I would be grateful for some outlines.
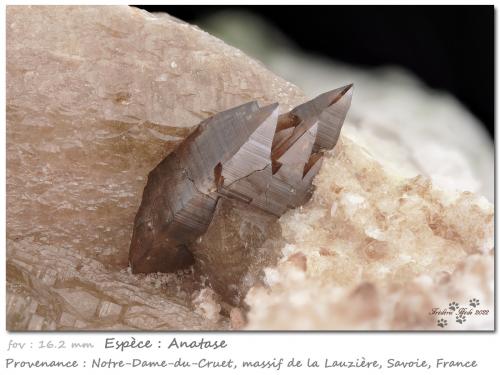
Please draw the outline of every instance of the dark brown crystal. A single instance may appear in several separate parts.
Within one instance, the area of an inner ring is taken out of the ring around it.
[[[278,115],[278,104],[261,107],[254,101],[217,114],[206,120],[149,174],[140,207],[135,219],[129,258],[133,273],[172,272],[192,265],[196,258],[216,290],[234,299],[236,294],[229,291],[241,284],[241,279],[250,266],[251,252],[256,251],[275,229],[276,220],[289,209],[303,205],[311,196],[313,179],[321,165],[323,153],[335,146],[351,100],[352,84],[323,94],[285,114]],[[243,224],[255,231],[255,235],[247,231],[236,241],[233,235],[230,247],[214,240],[220,232],[215,223],[225,224],[218,215],[231,219],[237,218],[241,223],[232,227],[237,233]],[[204,240],[213,242],[205,247]],[[231,218],[231,209],[236,212]]]

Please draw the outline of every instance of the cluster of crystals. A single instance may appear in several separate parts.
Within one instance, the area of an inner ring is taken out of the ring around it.
[[[134,272],[145,273],[161,271],[168,272],[187,267],[194,261],[188,246],[205,233],[213,217],[217,203],[221,198],[238,200],[253,209],[258,209],[277,218],[288,210],[304,203],[310,198],[312,180],[319,170],[324,150],[331,150],[336,143],[351,100],[352,84],[326,93],[279,116],[277,103],[260,108],[255,101],[217,114],[201,123],[193,133],[189,136],[150,173],[144,190],[142,202],[136,217],[130,251],[130,263]]]

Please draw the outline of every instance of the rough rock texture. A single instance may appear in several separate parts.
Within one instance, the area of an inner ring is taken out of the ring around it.
[[[436,319],[428,313],[435,307],[446,308],[449,302],[456,300],[464,305],[470,298],[480,298],[483,308],[489,308],[489,315],[470,322],[474,328],[493,328],[493,270],[494,220],[493,207],[486,199],[469,193],[447,193],[432,188],[430,182],[422,177],[407,179],[390,174],[364,150],[344,137],[342,142],[326,160],[315,181],[317,188],[312,200],[300,209],[288,213],[280,218],[285,244],[282,248],[282,258],[278,267],[265,269],[266,287],[254,287],[245,298],[250,307],[248,329],[436,329]],[[448,328],[459,329],[464,327],[450,324]]]
[[[272,74],[259,63],[197,28],[165,15],[158,16],[130,7],[34,7],[8,6],[7,11],[7,242],[9,306],[7,320],[9,329],[64,329],[95,328],[102,325],[124,328],[156,329],[165,328],[222,328],[223,324],[214,325],[192,310],[190,293],[177,301],[168,296],[177,294],[177,286],[168,284],[148,297],[147,284],[138,277],[124,274],[134,219],[148,172],[201,120],[219,111],[253,100],[263,104],[279,101],[285,110],[306,100],[297,88]],[[61,290],[80,289],[79,298],[61,298]],[[105,323],[98,318],[101,311],[117,311]],[[82,315],[79,302],[92,306]],[[144,284],[144,294],[132,286]],[[110,303],[116,306],[111,310],[99,307]]]
[[[390,174],[354,143],[341,136],[342,147],[327,159],[316,181],[318,189],[310,204],[287,214],[280,222],[285,245],[269,244],[269,250],[284,252],[282,263],[264,271],[266,286],[254,287],[246,298],[249,312],[224,306],[206,284],[206,279],[191,273],[133,276],[127,270],[127,256],[133,221],[148,172],[202,119],[214,113],[254,99],[263,105],[277,101],[290,107],[307,100],[297,88],[269,72],[263,66],[201,30],[164,15],[159,17],[129,7],[9,7],[7,13],[7,326],[10,330],[73,329],[129,329],[330,328],[434,328],[433,324],[425,315],[432,304],[449,302],[448,298],[466,299],[478,297],[485,306],[492,306],[492,264],[493,206],[467,193],[453,196],[434,190],[424,178],[406,180]],[[484,321],[468,319],[471,328],[484,327]],[[464,328],[450,323],[449,328]]]

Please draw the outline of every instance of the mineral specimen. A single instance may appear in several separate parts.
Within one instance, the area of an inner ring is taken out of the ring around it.
[[[354,66],[298,50],[291,41],[272,20],[231,8],[208,14],[200,21],[206,31],[259,59],[274,72],[300,87],[308,96],[313,97],[333,87],[337,87],[347,81],[356,82],[356,105],[350,109],[348,121],[343,129],[343,134],[368,150],[375,159],[379,160],[386,166],[397,170],[398,174],[408,178],[422,175],[430,179],[434,186],[447,190],[460,189],[483,195],[492,203],[494,199],[494,145],[481,122],[477,119],[454,97],[445,91],[432,89],[426,85],[415,75],[401,66],[382,66],[372,69]]]
[[[6,13],[6,81],[7,287],[7,328],[11,330],[112,329],[223,329],[229,327],[227,319],[221,318],[216,324],[207,320],[192,308],[192,295],[200,286],[191,273],[139,276],[128,273],[128,255],[134,220],[148,173],[189,134],[193,126],[213,114],[255,99],[264,105],[279,101],[285,111],[307,99],[299,89],[266,69],[263,65],[196,27],[164,14],[156,15],[127,6],[8,6]],[[97,305],[93,314],[82,314],[78,302]],[[80,299],[61,298],[62,292],[69,288],[79,292]]]
[[[8,6],[6,13],[7,216],[6,223],[6,321],[8,330],[75,330],[284,329],[436,329],[436,324],[427,318],[429,306],[477,298],[492,313],[484,320],[469,319],[464,325],[449,323],[451,329],[493,328],[493,205],[470,193],[440,192],[423,177],[407,179],[393,173],[386,162],[378,163],[366,150],[346,136],[345,128],[356,128],[350,116],[333,151],[324,154],[322,167],[312,184],[317,187],[309,203],[287,212],[262,235],[235,208],[241,201],[225,199],[216,209],[232,215],[225,228],[218,225],[224,218],[214,217],[199,248],[191,248],[200,264],[204,256],[223,257],[215,251],[226,241],[248,241],[252,247],[265,234],[270,236],[255,253],[230,254],[237,267],[239,256],[253,265],[243,279],[248,295],[243,289],[232,292],[238,298],[245,298],[246,307],[230,308],[191,269],[178,273],[134,275],[127,266],[130,241],[147,174],[191,132],[193,126],[216,113],[255,99],[264,106],[278,101],[283,112],[308,100],[300,89],[270,72],[260,63],[205,32],[165,14],[153,14],[127,7]],[[421,110],[449,127],[457,122],[442,120],[442,107],[436,112],[436,99],[429,95]],[[378,122],[375,110],[362,113],[363,126],[372,127]],[[402,116],[399,121],[384,120],[387,128],[408,125]],[[398,160],[402,155],[391,147],[385,160]],[[220,284],[234,282],[216,267]],[[280,257],[275,267],[265,264],[270,253]],[[381,95],[370,103],[375,107],[384,99]],[[415,116],[414,127],[424,120]],[[397,103],[410,100],[402,94]],[[455,137],[468,139],[456,131]]]
[[[221,253],[221,257],[202,253],[203,263],[209,277],[222,293],[229,287],[238,290],[238,281],[250,266],[241,253],[252,253],[264,242],[274,221],[290,208],[294,208],[306,202],[311,194],[311,183],[321,164],[323,152],[334,148],[351,101],[352,84],[321,95],[278,117],[278,105],[274,104],[261,108],[253,102],[222,112],[202,122],[193,133],[189,136],[150,173],[141,204],[136,217],[130,251],[130,264],[134,273],[171,272],[188,266],[193,262],[191,246],[199,238],[198,250],[205,244],[201,236],[206,232],[215,215],[231,218],[230,206],[238,205],[240,223],[247,222],[258,234],[248,234],[254,241],[235,241],[236,250],[228,248],[229,242],[220,249],[210,249]],[[221,277],[225,282],[219,282],[217,268],[229,277]],[[240,203],[224,203],[225,200],[233,200]],[[227,266],[235,264],[234,255],[239,265],[235,267]],[[219,224],[225,228],[226,219]],[[234,227],[235,232],[241,232],[238,227]],[[209,264],[212,260],[219,264]]]
[[[463,303],[474,297],[484,301],[484,308],[492,312],[494,307],[494,288],[493,279],[494,217],[493,208],[486,199],[467,192],[451,192],[438,190],[425,177],[407,179],[392,173],[374,160],[363,148],[343,136],[332,152],[325,156],[322,168],[314,181],[316,188],[312,199],[301,208],[289,211],[280,218],[282,243],[265,243],[260,252],[280,252],[277,264],[264,269],[264,282],[251,288],[244,300],[249,307],[247,329],[436,329],[436,320],[429,314],[432,308],[447,306],[452,299]],[[471,329],[493,329],[492,315],[466,322]],[[465,329],[457,324],[451,324],[449,329]]]

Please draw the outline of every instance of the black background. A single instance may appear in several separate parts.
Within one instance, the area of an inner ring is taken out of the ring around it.
[[[245,6],[241,7],[266,19],[304,50],[328,56],[338,60],[363,66],[378,66],[388,64],[400,65],[412,71],[431,87],[446,90],[455,95],[485,126],[493,137],[494,129],[494,6]],[[139,6],[151,12],[165,12],[193,24],[203,17],[230,6]]]

